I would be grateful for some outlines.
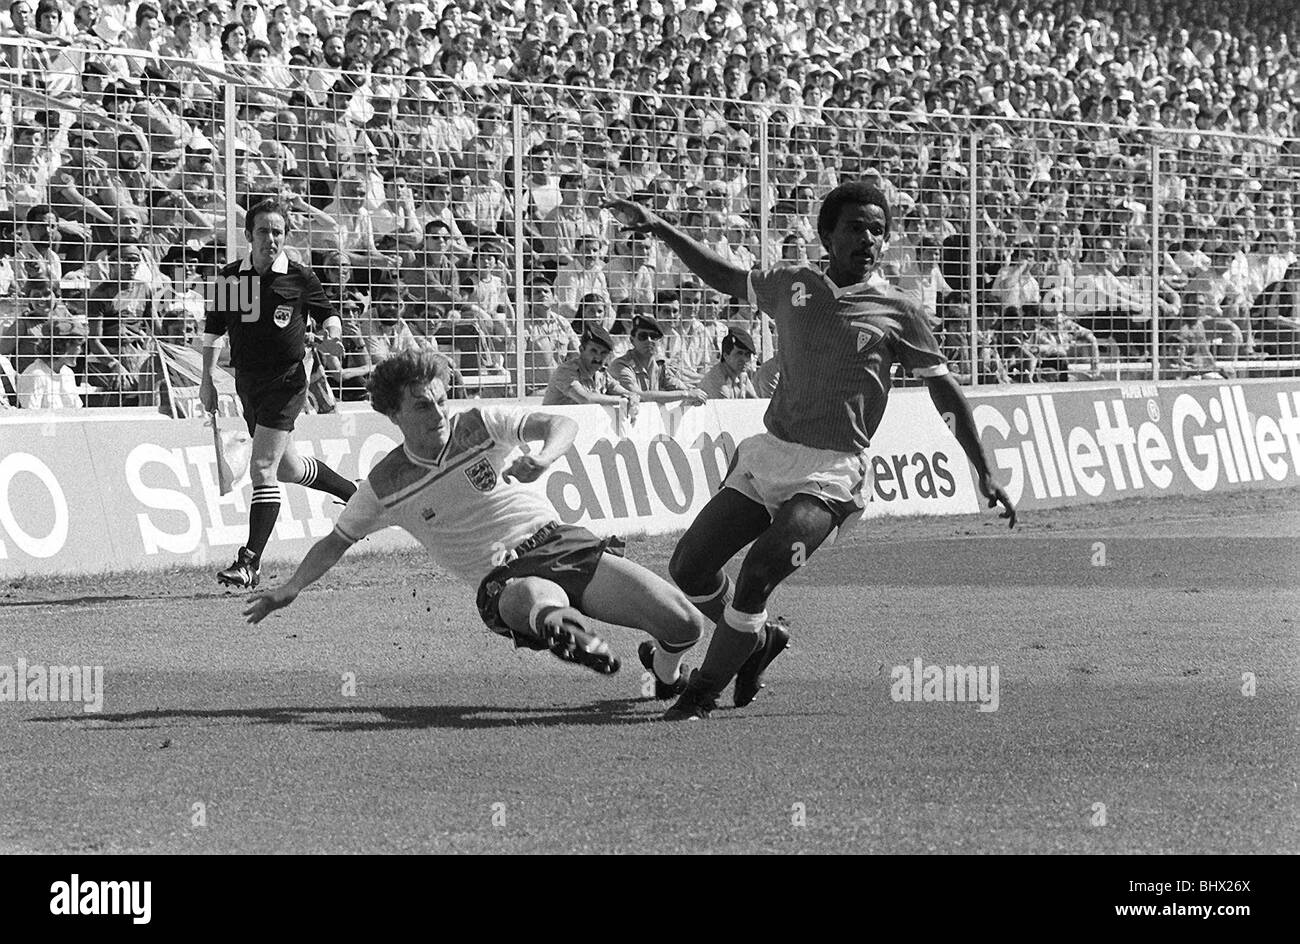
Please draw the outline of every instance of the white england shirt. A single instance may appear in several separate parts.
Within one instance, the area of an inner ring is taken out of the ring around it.
[[[518,482],[505,483],[501,478],[526,440],[521,436],[530,411],[509,407],[479,407],[453,415],[447,445],[434,462],[415,458],[401,445],[374,466],[365,482],[361,484],[336,523],[336,532],[351,543],[389,526],[401,527],[421,543],[439,567],[471,583],[477,583],[515,547],[557,516],[552,505],[541,495]]]

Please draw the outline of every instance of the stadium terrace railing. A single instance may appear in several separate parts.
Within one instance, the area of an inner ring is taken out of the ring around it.
[[[428,77],[169,59],[135,50],[17,46],[8,40],[0,81],[6,237],[0,246],[0,394],[9,394],[26,366],[76,348],[63,340],[85,334],[85,350],[73,359],[88,404],[171,406],[194,375],[176,357],[201,333],[204,291],[216,267],[246,251],[243,214],[260,197],[279,197],[291,210],[287,250],[312,264],[340,308],[344,337],[314,351],[316,407],[364,396],[364,379],[376,361],[408,345],[433,345],[456,360],[465,392],[515,396],[538,393],[554,365],[575,351],[581,326],[599,322],[624,345],[632,316],[652,313],[664,326],[666,351],[687,380],[708,368],[729,325],[748,327],[768,358],[779,340],[743,299],[726,299],[701,284],[656,242],[625,233],[602,203],[611,195],[642,200],[741,266],[820,261],[815,217],[819,201],[836,183],[863,177],[879,183],[893,206],[892,232],[880,272],[923,307],[957,374],[968,384],[1111,377],[1146,379],[1294,371],[1298,352],[1295,216],[1300,159],[1298,141],[1181,130],[815,107],[798,102],[756,103],[502,83],[469,88]]]

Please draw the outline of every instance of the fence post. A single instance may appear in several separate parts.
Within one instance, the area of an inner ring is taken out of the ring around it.
[[[768,122],[761,120],[761,115],[757,121],[759,152],[758,156],[760,189],[759,204],[759,269],[766,269],[769,264],[768,245],[771,237],[768,226],[772,210],[770,198],[770,147]],[[757,310],[755,314],[759,328],[759,363],[773,356],[773,351],[766,349],[770,333],[766,328],[766,316]]]
[[[1159,298],[1160,254],[1161,250],[1160,235],[1161,220],[1159,191],[1160,181],[1159,161],[1160,149],[1158,143],[1153,142],[1151,146],[1151,212],[1152,216],[1151,233],[1151,339],[1152,379],[1157,382],[1160,378],[1159,341]]]
[[[226,257],[227,263],[234,262],[237,256],[236,245],[237,226],[236,221],[236,183],[235,150],[236,116],[235,88],[233,83],[226,83],[222,86],[223,90],[224,194]]]
[[[968,271],[969,285],[970,346],[971,366],[971,386],[978,386],[980,373],[978,333],[978,302],[977,297],[978,283],[977,242],[978,195],[977,166],[977,130],[972,126],[969,141],[969,204],[968,245],[969,267]]]
[[[522,399],[526,394],[526,347],[524,281],[524,250],[525,214],[523,176],[525,172],[523,148],[523,106],[517,103],[512,106],[512,145],[514,156],[513,191],[512,195],[515,233],[514,246],[515,343],[516,363],[515,375],[516,399]]]

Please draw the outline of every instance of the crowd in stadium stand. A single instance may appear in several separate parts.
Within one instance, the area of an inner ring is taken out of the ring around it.
[[[337,300],[345,328],[341,346],[316,353],[324,381],[344,398],[359,398],[372,365],[405,345],[432,345],[453,355],[467,383],[509,378],[516,362],[515,309],[522,299],[527,393],[542,392],[553,369],[577,356],[583,332],[600,327],[625,354],[638,316],[662,326],[661,351],[688,390],[720,362],[728,332],[744,332],[763,362],[773,351],[770,330],[745,302],[705,290],[653,241],[626,236],[599,200],[606,193],[641,199],[743,266],[818,260],[821,250],[811,218],[823,193],[843,179],[877,179],[895,207],[894,230],[880,273],[922,303],[957,371],[990,382],[1095,376],[1103,358],[1147,356],[1158,333],[1165,376],[1229,376],[1244,359],[1300,357],[1300,273],[1295,252],[1300,80],[1300,6],[1259,0],[1101,0],[1056,2],[863,0],[810,4],[772,0],[645,0],[322,4],[311,0],[222,3],[11,0],[1,34],[0,407],[155,403],[159,378],[153,339],[190,340],[203,313],[199,285],[228,252],[223,206],[276,195],[290,210],[289,250],[314,265]],[[234,88],[235,135],[226,136],[226,89]],[[518,105],[525,115],[519,155],[510,117]],[[522,174],[523,212],[514,207],[515,175]],[[234,250],[245,249],[238,215]]]

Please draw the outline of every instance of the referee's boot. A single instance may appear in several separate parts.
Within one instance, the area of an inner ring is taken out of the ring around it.
[[[679,696],[686,688],[690,671],[684,664],[680,668],[678,677],[674,682],[666,683],[661,680],[654,668],[654,657],[656,650],[655,644],[647,640],[640,644],[637,651],[639,660],[644,668],[649,672],[654,679],[654,697],[658,700],[667,700]]]
[[[763,674],[768,667],[789,645],[790,634],[781,624],[770,622],[765,625],[765,634],[760,644],[738,671],[733,692],[733,702],[736,708],[744,707],[751,703],[764,686]]]
[[[543,618],[540,632],[548,650],[560,660],[584,666],[600,674],[613,675],[621,668],[621,661],[611,653],[609,646],[594,633],[586,616],[573,607],[557,607]]]
[[[233,564],[217,574],[218,584],[239,588],[253,589],[260,583],[260,570],[257,556],[245,547],[241,547]]]

